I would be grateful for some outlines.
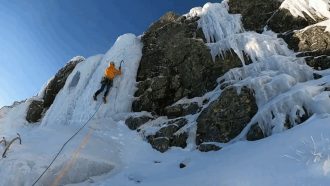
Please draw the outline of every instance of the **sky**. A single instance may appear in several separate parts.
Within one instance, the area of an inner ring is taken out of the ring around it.
[[[204,5],[208,0],[31,0],[27,1],[17,0],[0,0],[0,107],[6,105],[10,105],[15,101],[19,101],[36,95],[45,83],[62,67],[73,57],[79,55],[86,57],[98,54],[105,53],[112,45],[118,36],[127,33],[133,33],[140,36],[148,27],[151,23],[155,21],[165,13],[169,11],[173,11],[182,14],[189,12],[191,8]],[[210,0],[208,2],[219,2],[219,0]]]

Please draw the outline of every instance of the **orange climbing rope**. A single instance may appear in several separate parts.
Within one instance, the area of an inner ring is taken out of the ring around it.
[[[38,178],[32,185],[33,186],[37,185],[36,184],[42,177],[55,161],[58,157],[59,155],[63,150],[66,145],[81,131],[91,120],[99,110],[102,104],[101,102],[100,104],[96,110],[93,114],[85,123],[85,124],[76,131],[75,134],[74,134],[64,143],[59,151],[55,156],[51,162],[43,172]],[[85,141],[86,135],[84,139],[83,141]],[[87,142],[89,138],[90,137],[88,137]]]

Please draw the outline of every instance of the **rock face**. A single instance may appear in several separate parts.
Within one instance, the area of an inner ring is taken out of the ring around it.
[[[257,107],[255,99],[250,89],[243,87],[239,96],[235,88],[229,88],[223,91],[220,97],[201,113],[197,120],[197,133],[196,144],[200,144],[204,142],[220,142],[225,143],[236,137],[244,128],[248,124],[251,119],[257,112]]]
[[[26,117],[26,120],[31,123],[33,123],[38,122],[41,118],[42,113],[44,109],[44,102],[41,100],[32,100],[32,101],[29,106],[28,109]]]
[[[212,144],[201,144],[198,146],[198,150],[200,150],[202,152],[216,151],[221,150],[221,147],[216,146],[218,145]]]
[[[322,55],[330,55],[330,32],[325,31],[325,27],[317,26],[312,26],[314,27],[309,27],[308,29],[295,32],[291,37],[284,37],[284,38],[289,45],[290,48],[293,49],[298,52],[304,52],[306,56],[307,55],[317,56]],[[296,42],[291,42],[294,41]]]
[[[279,9],[279,10],[275,12],[271,19],[269,21],[267,26],[272,30],[275,32],[280,33],[286,32],[289,31],[298,30],[306,27],[307,26],[317,23],[318,21],[311,18],[306,14],[305,15],[306,18],[292,16],[292,15],[289,10],[283,9]]]
[[[59,70],[55,76],[49,83],[45,90],[43,98],[44,102],[44,106],[45,108],[49,108],[52,104],[55,99],[55,98],[58,93],[63,87],[65,84],[67,78],[71,73],[74,69],[76,65],[86,59],[83,58],[81,57],[78,58],[75,58],[67,63],[66,66]]]
[[[180,119],[172,120],[163,125],[165,126],[163,127],[153,135],[147,136],[147,138],[152,147],[161,152],[165,152],[169,147],[174,146],[185,148],[187,144],[186,141],[188,137],[188,133],[182,133],[176,134],[180,128],[187,124],[187,120],[183,118]]]
[[[133,102],[133,111],[137,112],[144,111],[154,112],[160,115],[165,115],[164,111],[165,107],[171,105],[180,99],[186,97],[190,98],[202,95],[215,87],[217,78],[225,72],[234,67],[241,66],[241,62],[235,54],[229,55],[225,55],[225,60],[218,58],[216,62],[213,61],[209,50],[203,42],[204,37],[201,31],[197,27],[197,18],[187,19],[184,17],[178,17],[172,13],[168,13],[157,22],[152,25],[142,38],[143,44],[143,55],[140,64],[137,77],[138,85],[138,89],[135,95],[138,99]]]
[[[255,125],[252,125],[246,137],[248,139],[246,140],[253,141],[265,138],[266,137],[263,132],[261,128],[260,128],[258,124],[253,124]]]
[[[229,6],[229,13],[237,14],[241,14],[242,16],[242,22],[245,29],[248,30],[254,31],[261,32],[263,29],[267,24],[267,22],[278,8],[280,7],[281,3],[280,1],[276,0],[248,0],[250,1],[242,0],[229,0],[228,4]]]
[[[77,64],[85,60],[83,57],[75,57],[66,64],[66,66],[59,70],[59,71],[55,76],[49,83],[45,89],[43,96],[41,100],[36,100],[32,101],[27,111],[26,120],[31,123],[38,122],[42,118],[42,114],[48,110],[48,109],[52,104],[55,99],[58,92],[62,89],[65,84],[66,80],[71,73],[74,69]]]
[[[316,70],[324,70],[330,68],[330,56],[324,55],[320,55],[322,56],[314,57],[306,57],[305,60],[308,65],[312,67]]]
[[[179,104],[171,106],[165,107],[165,115],[169,117],[170,119],[173,118],[184,116],[192,114],[196,114],[202,108],[197,104],[199,103],[193,102],[195,103]]]
[[[135,130],[137,129],[144,124],[150,120],[154,119],[148,116],[132,117],[134,116],[132,116],[128,118],[125,122],[125,123],[131,130]]]
[[[262,32],[265,26],[277,33],[281,33],[301,29],[305,27],[316,23],[324,20],[325,19],[318,18],[314,19],[305,14],[305,18],[299,17],[295,17],[291,14],[289,10],[280,8],[282,2],[277,0],[266,0],[268,1],[260,0],[251,0],[247,1],[243,0],[229,0],[229,13],[242,14],[242,22],[245,29],[258,32]]]

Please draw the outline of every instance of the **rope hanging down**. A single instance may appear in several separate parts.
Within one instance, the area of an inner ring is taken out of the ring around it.
[[[84,125],[77,130],[74,135],[73,135],[64,143],[59,151],[56,155],[51,162],[44,171],[33,184],[32,186],[35,186],[36,184],[42,177],[55,161],[63,150],[66,145],[83,129],[91,120],[99,110],[102,104],[101,102],[96,110],[92,116],[86,121]]]

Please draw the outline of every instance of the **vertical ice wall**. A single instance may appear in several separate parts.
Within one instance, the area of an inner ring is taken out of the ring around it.
[[[142,53],[142,44],[139,38],[132,34],[126,34],[119,37],[111,49],[104,55],[99,55],[88,58],[87,60],[77,65],[77,66],[68,78],[65,85],[56,98],[53,104],[47,112],[42,122],[42,125],[63,125],[76,124],[78,125],[87,120],[100,105],[100,111],[97,113],[97,117],[111,117],[113,114],[123,112],[129,112],[133,99],[133,95],[135,91],[136,77],[137,72]],[[104,72],[110,61],[114,61],[117,68],[119,68],[120,63],[123,59],[124,63],[122,65],[122,75],[115,78],[112,87],[108,96],[108,103],[103,105],[102,100],[103,93],[98,96],[98,100],[96,103],[92,98],[94,92],[99,89],[101,85],[100,82],[104,74]]]

